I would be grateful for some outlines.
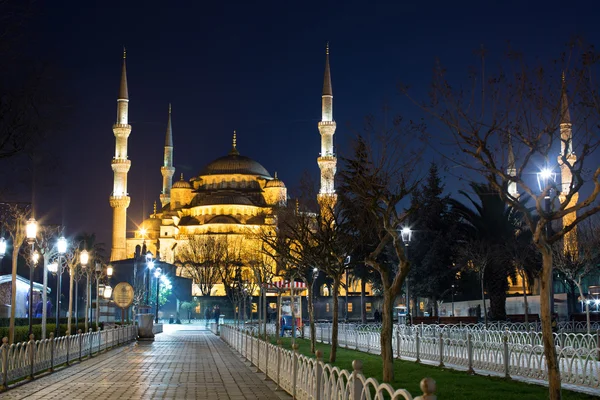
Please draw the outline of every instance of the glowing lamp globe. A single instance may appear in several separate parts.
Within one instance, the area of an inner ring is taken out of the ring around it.
[[[58,251],[61,255],[66,253],[67,249],[67,242],[66,238],[62,237],[60,237],[57,242],[57,249]]]

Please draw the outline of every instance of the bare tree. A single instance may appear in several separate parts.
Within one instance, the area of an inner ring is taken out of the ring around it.
[[[199,236],[195,235],[190,237],[188,241],[178,253],[174,264],[182,268],[182,274],[191,278],[195,284],[197,284],[203,296],[210,296],[213,288],[219,281],[221,275],[219,269],[225,250],[226,242],[214,236],[203,235]]]
[[[449,131],[455,153],[450,158],[462,168],[477,172],[499,191],[504,201],[521,212],[532,235],[532,240],[542,257],[541,288],[541,314],[544,352],[548,370],[549,396],[551,400],[561,399],[560,373],[551,327],[551,295],[553,260],[552,247],[554,243],[563,240],[572,242],[579,223],[600,210],[600,205],[595,201],[600,193],[600,171],[595,158],[600,142],[597,133],[600,111],[600,101],[595,80],[598,56],[593,48],[575,41],[559,58],[544,64],[528,65],[524,56],[509,48],[507,63],[495,63],[493,68],[486,67],[489,58],[483,48],[480,53],[480,67],[469,71],[469,82],[467,86],[449,83],[444,67],[436,67],[429,102],[418,103],[438,122]],[[535,210],[530,210],[507,190],[507,183],[515,184],[533,200]],[[539,171],[539,165],[545,163],[550,170],[560,170],[562,181],[558,184],[551,180],[552,172],[540,175],[540,190],[531,175]],[[554,231],[548,229],[552,222],[563,220],[563,226]],[[514,157],[509,166],[509,140],[514,146]],[[582,191],[588,185],[590,191]],[[550,199],[550,208],[546,199]]]
[[[42,328],[41,339],[46,339],[47,312],[47,306],[48,270],[47,268],[51,261],[58,255],[56,245],[58,237],[62,234],[62,227],[57,225],[43,225],[38,228],[37,243],[37,247],[42,257],[43,265],[43,273],[42,314]]]
[[[16,280],[17,274],[17,265],[19,253],[22,244],[26,237],[25,224],[31,214],[31,208],[29,203],[2,203],[2,226],[4,231],[7,232],[12,240],[12,265],[11,288],[11,310],[9,326],[9,343],[12,344],[14,339],[16,304],[17,284]]]
[[[413,131],[404,127],[401,119],[396,119],[392,129],[384,130],[382,134],[373,135],[377,139],[370,142],[364,139],[365,144],[362,149],[356,149],[352,158],[345,160],[346,165],[359,158],[358,150],[365,153],[361,156],[369,161],[350,179],[342,171],[342,180],[346,190],[346,196],[363,205],[364,211],[370,215],[370,222],[379,236],[374,248],[364,260],[365,264],[374,269],[379,275],[383,294],[382,315],[381,348],[383,367],[383,381],[390,382],[394,377],[392,338],[392,327],[394,301],[401,291],[410,268],[410,264],[405,251],[405,246],[399,231],[409,219],[414,209],[403,207],[404,202],[408,203],[408,198],[420,182],[415,177],[415,169],[420,158],[421,150],[414,141]],[[389,249],[398,261],[397,265],[387,262],[385,254]],[[371,123],[367,128],[371,132],[375,129]]]
[[[582,283],[583,279],[593,272],[598,271],[598,263],[600,256],[598,249],[600,246],[600,227],[593,225],[588,220],[578,228],[577,234],[577,242],[575,251],[568,251],[564,244],[560,242],[553,245],[553,260],[555,268],[559,270],[569,282],[573,283],[577,288],[581,300],[585,300]],[[590,325],[589,301],[585,301],[587,334],[591,334]]]
[[[458,251],[459,257],[463,264],[463,268],[475,271],[478,273],[480,281],[481,295],[483,306],[484,321],[486,328],[488,323],[488,315],[485,297],[485,275],[487,267],[493,262],[498,249],[487,242],[480,240],[470,240],[465,243],[462,243]]]

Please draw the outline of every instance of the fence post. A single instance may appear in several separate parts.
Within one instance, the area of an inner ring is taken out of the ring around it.
[[[293,352],[293,382],[292,399],[294,400],[296,399],[297,387],[296,389],[297,383],[298,359],[298,344],[294,343],[292,346]]]
[[[79,359],[81,362],[82,358],[82,330],[80,329],[76,332],[78,333],[79,349]]]
[[[435,396],[436,388],[436,381],[429,377],[425,377],[420,382],[420,388],[423,393],[422,396],[415,397],[415,400],[435,400],[438,398]]]
[[[420,335],[418,331],[415,331],[416,343],[416,362],[419,363],[421,362],[420,357]]]
[[[398,328],[396,331],[396,339],[397,357],[399,359],[401,359],[400,348],[400,333]]]
[[[356,331],[355,334],[355,350],[358,350],[359,349],[358,340],[359,335],[359,331]]]
[[[0,390],[7,390],[7,383],[8,361],[8,338],[3,336],[2,341],[2,346],[0,347],[1,355],[1,363],[2,377],[2,381],[0,385]]]
[[[93,346],[92,348],[93,337],[92,328],[89,328],[88,336],[89,338],[89,357],[87,358],[91,358],[92,356],[92,352]]]
[[[443,334],[441,331],[439,334],[439,345],[440,357],[440,361],[439,365],[440,367],[444,367],[443,357],[444,343],[443,338]]]
[[[316,371],[315,369],[316,376],[315,387],[314,400],[321,400],[321,393],[323,366],[323,354],[321,350],[317,350],[315,354],[316,356]]]
[[[102,330],[99,328],[98,332],[97,330],[98,340],[98,350],[97,354],[100,354],[101,348],[101,342]]]
[[[29,341],[27,345],[29,347],[29,351],[30,373],[27,379],[33,379],[34,370],[35,350],[35,346],[34,335],[33,333],[29,335]]]
[[[49,340],[51,341],[51,348],[50,367],[50,371],[54,371],[54,361],[55,345],[55,341],[54,334],[52,331],[49,336]]]
[[[322,326],[319,326],[319,329],[321,338],[320,342],[323,343],[324,343],[323,340],[324,340],[323,337],[323,330]]]
[[[352,389],[353,399],[362,399],[363,385],[360,379],[358,379],[357,375],[362,373],[363,364],[361,360],[354,360],[352,363],[353,370],[352,375],[353,384],[352,385]]]
[[[471,332],[467,333],[467,342],[468,362],[468,369],[467,373],[470,374],[474,374],[473,365],[473,348],[472,337]]]
[[[509,355],[508,342],[508,338],[505,334],[503,337],[504,357],[504,364],[505,378],[509,378],[510,377],[509,372]]]
[[[282,348],[281,350],[282,340],[278,338],[277,343],[277,370],[276,389],[277,391],[280,387],[280,380],[281,362],[281,358]]]

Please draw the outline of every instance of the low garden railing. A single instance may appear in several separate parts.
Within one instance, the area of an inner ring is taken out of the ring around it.
[[[444,329],[437,326],[426,325],[409,327],[395,327],[393,337],[393,347],[396,358],[405,357],[437,364],[441,366],[448,364],[462,367],[470,371],[477,370],[496,372],[506,377],[515,376],[543,380],[547,380],[546,362],[539,332],[500,331]],[[562,383],[566,383],[600,389],[600,346],[598,341],[600,331],[592,335],[564,333],[555,333],[554,335]],[[338,339],[339,346],[377,354],[381,353],[379,330],[368,329],[340,324]],[[318,324],[316,328],[316,341],[331,343],[331,324]],[[311,331],[305,326],[304,336],[309,337]]]
[[[45,371],[54,371],[58,366],[68,365],[73,361],[82,359],[137,339],[137,327],[132,325],[126,325],[94,332],[80,333],[73,335],[54,338],[54,333],[50,333],[50,338],[42,340],[34,340],[34,334],[30,335],[30,341],[8,345],[8,338],[3,338],[0,348],[0,390],[6,390],[11,383],[24,379],[32,379],[37,375]]]
[[[353,361],[353,371],[344,370],[323,362],[321,352],[317,351],[316,358],[307,357],[298,353],[298,346],[293,344],[293,350],[287,350],[278,345],[272,344],[258,338],[249,330],[223,324],[220,328],[221,338],[267,376],[274,381],[278,388],[283,389],[295,399],[304,400],[351,400],[370,399],[413,400],[411,394],[403,388],[394,390],[392,386],[386,383],[379,383],[376,379],[365,377],[362,373],[362,362],[358,360]],[[435,398],[426,396],[433,396],[435,391],[435,382],[430,378],[425,378],[420,382],[424,398]],[[423,398],[419,396],[415,400]]]

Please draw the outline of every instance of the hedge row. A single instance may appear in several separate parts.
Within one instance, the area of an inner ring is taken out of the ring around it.
[[[15,326],[15,342],[21,342],[29,340],[29,326]],[[33,325],[32,327],[35,340],[41,339],[41,325]],[[0,327],[0,336],[1,338],[9,336],[9,327]],[[50,333],[55,331],[55,324],[47,324],[46,329],[46,337],[49,338]],[[60,324],[59,329],[59,336],[65,336],[67,329],[67,324]],[[72,324],[71,334],[77,334],[74,324]],[[83,331],[83,325],[81,322],[78,327],[80,329]],[[95,326],[92,326],[92,330],[95,330]]]

